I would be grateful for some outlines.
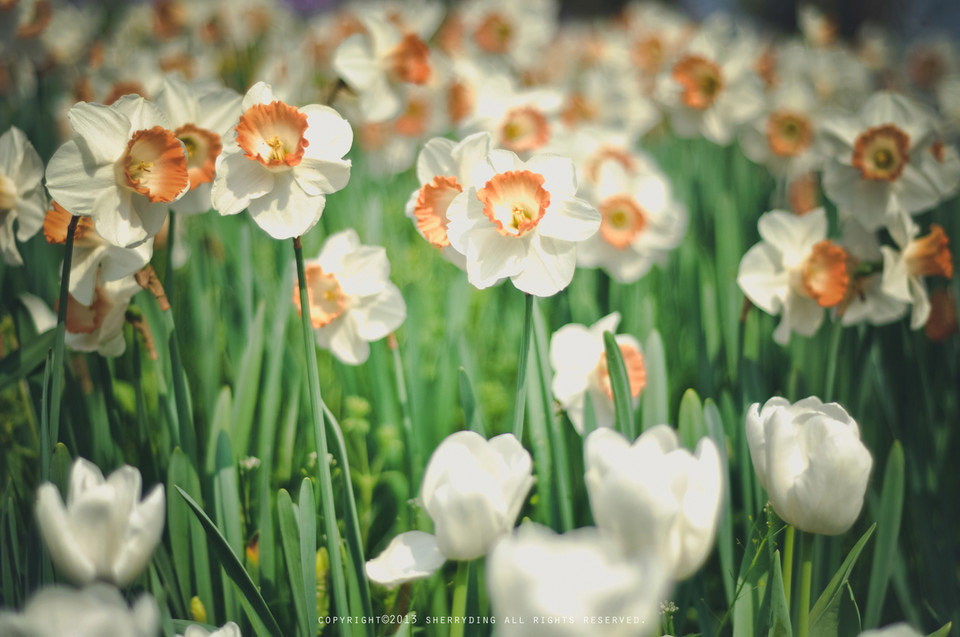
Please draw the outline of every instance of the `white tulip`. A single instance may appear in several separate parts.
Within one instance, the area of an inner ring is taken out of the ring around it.
[[[100,579],[122,586],[134,580],[147,565],[161,537],[164,525],[165,501],[163,485],[158,485],[141,501],[141,475],[136,468],[125,465],[116,470],[105,480],[99,468],[87,460],[78,457],[72,465],[66,507],[56,487],[48,482],[38,488],[36,514],[40,530],[52,560],[62,574],[75,583],[84,584]]]
[[[487,440],[473,431],[461,431],[448,436],[432,454],[425,471],[421,488],[420,500],[434,524],[436,534],[432,535],[419,531],[411,531],[396,537],[378,557],[367,562],[366,571],[369,578],[377,583],[392,587],[404,582],[429,576],[447,560],[472,560],[487,554],[496,541],[511,531],[533,482],[531,457],[513,434],[503,434]]]
[[[782,397],[773,397],[761,407],[758,402],[750,406],[746,418],[746,433],[754,468],[760,483],[767,491],[772,507],[782,519],[802,531],[831,535],[842,534],[850,528],[860,513],[873,460],[871,455],[860,439],[858,425],[838,403],[823,403],[818,397],[810,397],[792,404]]]
[[[676,580],[686,579],[701,567],[712,549],[724,493],[724,476],[718,449],[710,438],[700,439],[695,456],[681,446],[676,432],[668,425],[658,425],[644,432],[632,445],[617,431],[610,429],[597,429],[588,436],[585,445],[585,479],[595,522],[602,533],[615,541],[627,555],[634,556],[653,551],[659,556],[668,572]]]
[[[181,637],[241,637],[241,633],[238,625],[231,621],[212,632],[198,625],[192,625],[187,628]]]
[[[650,634],[659,626],[658,605],[668,592],[668,576],[655,560],[623,560],[620,551],[593,528],[582,528],[560,535],[536,524],[525,524],[514,535],[499,542],[487,559],[486,582],[496,620],[496,636],[573,635],[633,636]]]
[[[73,637],[157,637],[159,628],[159,611],[153,598],[147,594],[142,595],[131,608],[115,588],[101,584],[95,584],[80,590],[59,586],[48,587],[35,594],[28,602],[21,613],[9,612],[0,612],[0,636],[59,637],[66,635]]]

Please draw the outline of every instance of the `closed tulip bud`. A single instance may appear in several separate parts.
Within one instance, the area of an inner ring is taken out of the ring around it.
[[[203,627],[195,625],[188,626],[181,637],[241,637],[241,633],[238,625],[231,621],[218,629],[211,631]]]
[[[72,466],[68,493],[65,506],[56,487],[48,482],[38,488],[36,514],[40,530],[53,562],[62,574],[77,584],[85,584],[99,579],[123,586],[134,580],[147,565],[161,537],[164,525],[165,501],[163,486],[159,484],[141,501],[141,475],[137,469],[126,465],[116,470],[105,480],[98,467],[87,460],[78,457]]]
[[[823,403],[818,397],[810,397],[791,404],[785,398],[773,397],[761,407],[758,402],[750,406],[746,418],[746,433],[754,468],[760,483],[766,490],[773,508],[782,519],[802,531],[831,535],[843,534],[850,528],[860,513],[873,461],[870,453],[861,441],[857,422],[837,403]]]
[[[921,633],[906,623],[898,623],[883,628],[866,631],[861,633],[859,637],[922,637],[924,633]]]
[[[658,425],[646,431],[632,445],[617,431],[605,428],[596,430],[588,436],[585,447],[586,481],[593,517],[601,533],[613,539],[629,557],[652,551],[657,554],[674,580],[686,579],[702,566],[713,546],[724,492],[724,478],[719,453],[714,442],[708,438],[701,439],[694,455],[681,446],[676,432],[670,426]]]
[[[445,560],[470,560],[486,555],[496,541],[511,531],[533,482],[531,457],[512,434],[503,434],[487,440],[473,431],[460,431],[449,436],[439,445],[430,458],[423,477],[420,500],[434,524],[435,535],[414,530],[397,536],[378,557],[366,563],[366,573],[371,580],[389,587],[428,576],[442,565]]]

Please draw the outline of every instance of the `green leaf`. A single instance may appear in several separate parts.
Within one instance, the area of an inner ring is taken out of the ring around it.
[[[792,631],[789,608],[785,596],[781,566],[781,557],[780,552],[776,551],[773,558],[770,592],[771,590],[770,615],[770,626],[767,637],[792,637]]]
[[[304,589],[304,582],[299,536],[299,526],[296,513],[289,493],[284,489],[280,489],[277,498],[277,514],[282,548],[287,569],[287,574],[298,622],[300,637],[311,637],[315,619],[311,619],[307,612],[305,603],[307,595]]]
[[[899,441],[894,441],[886,465],[878,517],[877,538],[872,559],[864,625],[866,629],[876,628],[879,624],[881,613],[893,567],[901,522],[903,507],[905,482],[904,451]]]
[[[711,399],[707,399],[704,405],[703,416],[707,430],[717,446],[721,462],[723,475],[727,483],[723,496],[723,501],[717,539],[722,578],[727,604],[733,604],[735,584],[734,577],[734,549],[733,526],[732,497],[730,490],[730,475],[727,443],[720,413],[716,405]]]
[[[633,417],[632,402],[629,383],[621,351],[613,334],[607,330],[603,335],[609,377],[613,395],[616,427],[629,441],[633,441],[636,437]]]
[[[644,389],[642,410],[643,414],[643,431],[657,424],[664,424],[669,422],[668,396],[668,382],[666,371],[665,358],[662,340],[658,330],[652,330],[645,341],[643,354],[646,371],[646,385]]]
[[[875,522],[864,534],[853,547],[811,610],[809,623],[810,629],[810,635],[821,637],[836,637],[838,633],[840,608],[847,582],[851,572],[868,540],[872,535],[877,526]]]
[[[226,538],[236,555],[240,556],[244,555],[244,540],[241,525],[241,509],[237,474],[228,433],[220,430],[216,447],[216,467],[213,479],[215,514],[219,528],[223,529]],[[229,618],[234,616],[238,613],[233,607],[235,601],[234,592],[225,581],[224,588],[224,603]]]
[[[265,304],[262,300],[258,307],[254,321],[246,333],[248,339],[236,380],[232,413],[232,436],[238,457],[243,457],[248,453],[250,436],[257,400],[261,393],[260,381],[264,342],[264,320]]]
[[[463,366],[458,369],[458,375],[461,403],[464,414],[464,423],[466,428],[472,431],[478,432],[481,436],[486,437],[483,424],[477,413],[475,397],[469,377]]]
[[[301,483],[299,498],[299,506],[300,554],[306,615],[312,618],[317,618],[317,570],[316,566],[317,556],[317,531],[316,527],[317,513],[312,481],[308,478],[304,478]]]
[[[681,401],[678,419],[678,432],[682,445],[692,451],[696,448],[697,442],[704,436],[708,434],[700,399],[695,390],[689,388],[684,394]]]
[[[928,637],[946,637],[948,636],[952,627],[952,622],[948,622],[943,626],[939,629],[930,634]]]
[[[217,560],[240,591],[244,608],[254,625],[255,632],[259,635],[280,635],[282,632],[259,590],[224,536],[199,505],[181,487],[175,486],[176,490],[189,506],[204,528],[210,545]]]
[[[0,391],[30,374],[44,362],[48,352],[53,345],[56,330],[50,329],[15,350],[0,360]]]

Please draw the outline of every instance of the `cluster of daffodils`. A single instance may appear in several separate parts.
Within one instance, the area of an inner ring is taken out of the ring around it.
[[[837,208],[841,239],[828,239],[828,217],[823,206],[802,212],[775,210],[763,214],[758,223],[761,240],[742,257],[737,280],[746,297],[763,311],[781,317],[773,338],[785,345],[793,333],[810,337],[821,325],[826,309],[845,326],[865,322],[878,326],[898,320],[909,313],[911,329],[927,326],[930,336],[949,335],[949,327],[943,326],[953,301],[943,293],[933,297],[941,307],[933,308],[926,281],[953,278],[953,261],[948,237],[941,225],[930,223],[924,232],[915,218],[956,193],[960,185],[960,160],[954,147],[946,145],[940,133],[941,122],[916,102],[904,96],[880,91],[869,98],[857,114],[834,114],[822,120],[819,137],[823,145],[822,182],[825,193]]]

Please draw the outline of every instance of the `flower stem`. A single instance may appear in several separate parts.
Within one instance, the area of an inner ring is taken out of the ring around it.
[[[416,497],[416,493],[420,483],[420,473],[422,465],[422,459],[420,455],[419,443],[413,428],[403,365],[398,342],[392,333],[388,338],[388,345],[391,351],[393,360],[398,400],[400,404],[402,415],[403,427],[406,440],[406,450],[409,469],[411,497]]]
[[[450,637],[463,637],[465,629],[465,617],[469,583],[470,565],[470,561],[459,561],[454,583],[451,613],[453,620],[450,633]]]
[[[168,296],[172,298],[173,292],[173,256],[175,239],[176,221],[176,213],[171,209],[168,214],[167,249],[165,261],[164,278],[163,284],[167,292]]]
[[[800,556],[801,564],[797,633],[797,637],[808,637],[809,631],[809,617],[811,593],[811,588],[813,557],[813,547],[814,535],[809,533],[802,533],[801,538]]]
[[[298,278],[301,312],[301,321],[304,351],[308,376],[310,402],[313,422],[315,443],[317,447],[317,469],[320,488],[320,497],[333,589],[333,598],[336,605],[336,612],[342,616],[348,615],[350,609],[347,598],[340,546],[340,537],[334,503],[334,497],[330,469],[319,376],[305,275],[304,263],[300,238],[296,236],[293,241]],[[341,623],[341,635],[349,635],[349,630],[345,623]]]
[[[516,398],[514,407],[512,431],[518,440],[522,440],[523,426],[526,392],[526,374],[532,328],[533,295],[525,294],[524,321],[519,354],[516,393]]]
[[[80,217],[75,215],[69,221],[65,245],[65,254],[62,268],[61,283],[58,308],[58,317],[53,351],[50,402],[49,435],[45,437],[46,430],[41,430],[41,439],[43,446],[41,453],[41,478],[45,481],[49,476],[50,455],[52,448],[58,442],[62,387],[64,375],[62,371],[63,366],[65,331],[72,257],[75,233]]]
[[[782,571],[783,581],[783,587],[787,608],[790,608],[792,578],[793,562],[795,531],[795,526],[787,524],[784,546]]]

